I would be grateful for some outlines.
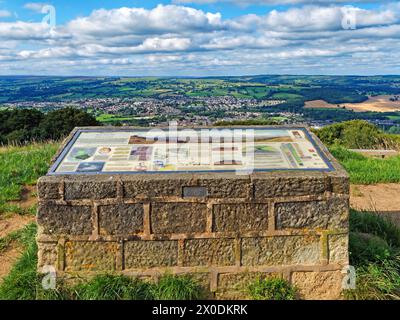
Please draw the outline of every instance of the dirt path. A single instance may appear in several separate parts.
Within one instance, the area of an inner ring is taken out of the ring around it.
[[[400,184],[377,184],[375,185],[351,185],[351,191],[350,204],[352,208],[358,210],[375,211],[385,215],[395,222],[400,226]]]
[[[0,282],[1,284],[1,279],[9,273],[12,267],[21,255],[22,253],[22,249],[21,247],[16,245],[12,245],[10,248],[0,254]]]
[[[0,238],[2,238],[12,232],[20,229],[31,222],[35,221],[35,217],[33,216],[23,216],[15,214],[10,217],[5,218],[7,219],[1,219],[0,217]]]
[[[0,238],[3,238],[15,231],[19,230],[23,228],[28,224],[35,221],[35,216],[30,215],[26,215],[12,214],[13,213],[2,216],[0,214]],[[17,242],[13,242],[6,250],[0,253],[0,282],[3,277],[8,274],[14,264],[18,259],[22,252],[22,248]],[[21,200],[17,201],[12,201],[11,203],[19,205],[22,209],[27,209],[31,207],[37,203],[36,197],[33,193],[37,190],[35,186],[27,186],[23,188],[21,195]]]

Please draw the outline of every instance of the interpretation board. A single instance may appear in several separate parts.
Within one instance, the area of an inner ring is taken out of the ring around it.
[[[66,145],[50,169],[49,174],[98,174],[127,173],[162,173],[185,172],[226,172],[251,169],[255,171],[290,170],[304,170],[333,171],[334,169],[309,132],[306,128],[281,127],[225,128],[168,129],[140,128],[103,129],[99,127],[91,129],[80,129],[75,132],[72,138]]]

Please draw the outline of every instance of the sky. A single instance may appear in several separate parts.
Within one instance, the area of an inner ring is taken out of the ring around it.
[[[363,75],[400,74],[400,1],[342,0],[159,0],[138,1],[134,0],[56,0],[50,1],[0,0],[0,75],[124,76],[212,76],[266,74],[312,74]]]

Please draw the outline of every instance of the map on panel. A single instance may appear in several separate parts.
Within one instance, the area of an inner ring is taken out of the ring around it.
[[[157,129],[137,129],[103,130],[99,129],[87,130],[79,130],[57,160],[49,173],[62,174],[99,173],[193,172],[232,171],[243,169],[266,170],[327,170],[331,169],[327,161],[305,129],[246,128],[242,129],[233,128],[225,129],[188,129],[172,131]]]

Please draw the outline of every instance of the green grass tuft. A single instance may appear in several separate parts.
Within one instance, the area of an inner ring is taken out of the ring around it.
[[[202,288],[191,277],[187,275],[175,276],[167,274],[161,277],[158,283],[153,285],[150,289],[153,299],[158,300],[198,300],[204,298],[204,292]]]
[[[356,269],[356,289],[352,290],[345,290],[345,297],[350,300],[400,300],[400,256],[397,256],[388,260],[384,260],[378,263],[369,263]]]
[[[145,300],[151,298],[149,290],[150,284],[138,279],[134,279],[121,275],[113,275],[99,275],[87,282],[77,285],[74,290],[78,300]]]
[[[248,291],[251,299],[256,300],[295,300],[297,295],[297,289],[284,279],[280,278],[270,278],[262,279],[260,278],[249,284]]]

